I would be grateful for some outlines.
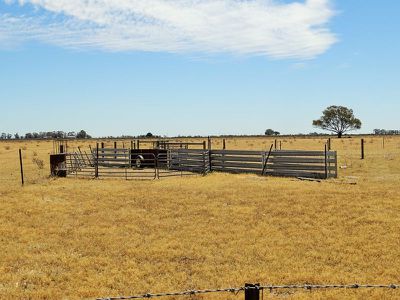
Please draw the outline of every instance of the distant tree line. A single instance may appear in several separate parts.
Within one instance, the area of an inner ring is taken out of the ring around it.
[[[8,133],[1,133],[0,140],[9,140],[16,139],[14,140],[25,139],[54,139],[58,138],[71,139],[86,139],[93,138],[84,130],[77,132],[72,131],[70,132],[59,131],[39,132],[29,132],[24,135],[20,135],[19,133],[12,134]],[[120,138],[124,139],[163,138],[159,135],[153,135],[150,131],[146,134],[135,136],[131,135],[111,136],[106,136],[101,138]],[[373,135],[400,135],[400,130],[373,129]],[[322,136],[327,134],[316,132],[311,132],[307,134],[301,133],[291,135],[293,136]],[[279,136],[281,133],[272,129],[268,129],[264,132],[266,136]],[[204,138],[204,136],[196,135],[178,135],[177,138]],[[253,136],[253,135],[215,135],[212,137],[244,137]],[[165,138],[168,136],[162,136]]]
[[[8,133],[2,133],[0,137],[0,139],[4,140],[8,139],[12,139],[14,135]],[[16,135],[19,140],[19,135],[17,134],[16,133],[15,137]]]
[[[0,135],[0,139],[2,140],[21,139],[46,139],[65,138],[69,138],[74,139],[72,138],[81,139],[90,138],[92,137],[88,134],[87,134],[85,130],[82,130],[78,132],[51,131],[45,132],[29,132],[24,135],[20,135],[19,133],[12,134],[8,133],[3,133]]]
[[[373,131],[375,135],[398,135],[400,134],[400,130],[392,130],[378,129],[374,129]]]
[[[23,139],[55,139],[59,138],[68,139],[88,139],[93,137],[84,130],[82,130],[78,132],[71,131],[71,132],[58,131],[38,132],[29,132],[24,135],[20,135],[19,133],[12,134],[8,133],[2,133],[0,136],[0,140]],[[161,135],[155,135],[150,132],[149,133],[136,136],[131,135],[111,136],[104,136],[100,138],[107,138],[111,139],[118,138],[126,139],[147,138],[161,138]]]
[[[112,136],[105,136],[99,138],[112,139],[137,139],[154,138],[166,138],[167,136],[154,135],[150,132],[146,133],[148,134],[137,135],[137,136],[130,135]]]

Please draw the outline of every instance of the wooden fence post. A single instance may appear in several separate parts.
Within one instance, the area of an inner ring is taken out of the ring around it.
[[[212,160],[211,152],[212,144],[211,139],[212,138],[208,137],[208,159],[210,167],[210,172],[212,172],[212,162],[211,164]]]
[[[99,177],[98,168],[99,152],[99,143],[97,143],[96,146],[96,155],[95,170],[95,178],[98,178]]]
[[[210,154],[209,156],[210,151],[209,150],[207,155],[207,151],[204,149],[203,154],[203,175],[205,175],[210,172],[211,172],[211,167]],[[208,159],[208,164],[207,162]]]
[[[23,168],[22,153],[21,149],[19,149],[19,155],[20,165],[21,181],[23,187],[24,184],[24,177]]]
[[[364,140],[365,139],[361,139],[361,158],[362,160],[365,158],[364,143],[365,145]]]
[[[246,283],[245,286],[245,300],[260,300],[260,285],[259,283],[255,284],[250,284]]]
[[[101,153],[104,154],[105,143],[103,142],[101,142],[101,149],[102,149]],[[105,158],[103,154],[102,158],[104,159]]]
[[[335,166],[334,164],[335,168],[335,178],[339,177],[338,176],[338,164],[337,155],[337,151],[335,151],[334,154],[335,155],[334,157],[335,163],[334,161]]]
[[[275,138],[274,145],[275,150],[277,150],[277,140]]]
[[[328,146],[328,151],[332,150],[331,149],[331,138],[328,138],[327,144]]]
[[[203,150],[206,150],[206,141],[203,141]]]
[[[226,148],[226,142],[224,138],[223,140],[223,150],[227,149]]]
[[[325,160],[325,179],[328,179],[328,159],[327,150],[328,146],[326,145],[325,145],[325,150],[324,148],[325,152],[324,151],[325,156],[324,158]]]

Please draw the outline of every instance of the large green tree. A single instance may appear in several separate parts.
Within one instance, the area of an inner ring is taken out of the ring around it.
[[[338,136],[340,139],[344,133],[353,130],[360,129],[362,124],[360,120],[354,116],[353,110],[346,107],[340,106],[330,106],[323,111],[323,115],[317,120],[313,120],[313,126],[336,133]]]

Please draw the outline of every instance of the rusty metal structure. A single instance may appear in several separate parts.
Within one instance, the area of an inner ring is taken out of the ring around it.
[[[210,169],[208,163],[208,159],[209,155],[206,149],[188,149],[195,146],[202,148],[205,143],[172,143],[164,141],[139,141],[131,142],[131,148],[118,148],[116,143],[114,143],[114,148],[105,147],[104,143],[97,143],[95,148],[90,147],[88,151],[82,151],[79,147],[72,151],[66,152],[66,141],[59,141],[55,144],[55,148],[50,156],[50,161],[51,175],[57,177],[68,177],[72,176],[77,177],[102,178],[118,177],[126,179],[153,179],[174,176],[183,176],[201,174],[207,174]],[[152,146],[147,148],[140,148],[147,144]],[[184,155],[182,151],[189,152]]]
[[[252,173],[262,175],[316,179],[336,178],[338,173],[337,156],[336,151],[328,151],[327,145],[323,151],[281,150],[273,150],[273,145],[266,151],[232,150],[211,150],[209,141],[207,148],[205,143],[187,143],[163,141],[138,141],[129,143],[131,147],[127,148],[124,143],[120,149],[114,141],[114,147],[107,147],[102,143],[97,143],[95,148],[90,147],[88,151],[82,151],[79,147],[73,151],[67,151],[67,141],[58,143],[58,148],[50,157],[51,172],[52,176],[65,177],[71,176],[96,178],[117,177],[128,179],[153,179],[172,176],[179,176],[200,174],[204,175],[212,171],[235,173]]]

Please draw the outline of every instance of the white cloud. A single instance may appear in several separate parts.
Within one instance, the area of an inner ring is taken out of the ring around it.
[[[328,23],[334,15],[330,0],[308,0],[304,2],[285,3],[275,0],[18,0],[19,5],[23,6],[25,15],[0,13],[0,39],[1,43],[20,42],[31,39],[68,47],[83,48],[97,48],[114,51],[151,51],[179,53],[183,52],[200,53],[229,53],[241,55],[261,55],[276,58],[312,58],[327,51],[336,41],[336,36],[328,29]],[[18,1],[2,0],[10,5],[16,6]]]

